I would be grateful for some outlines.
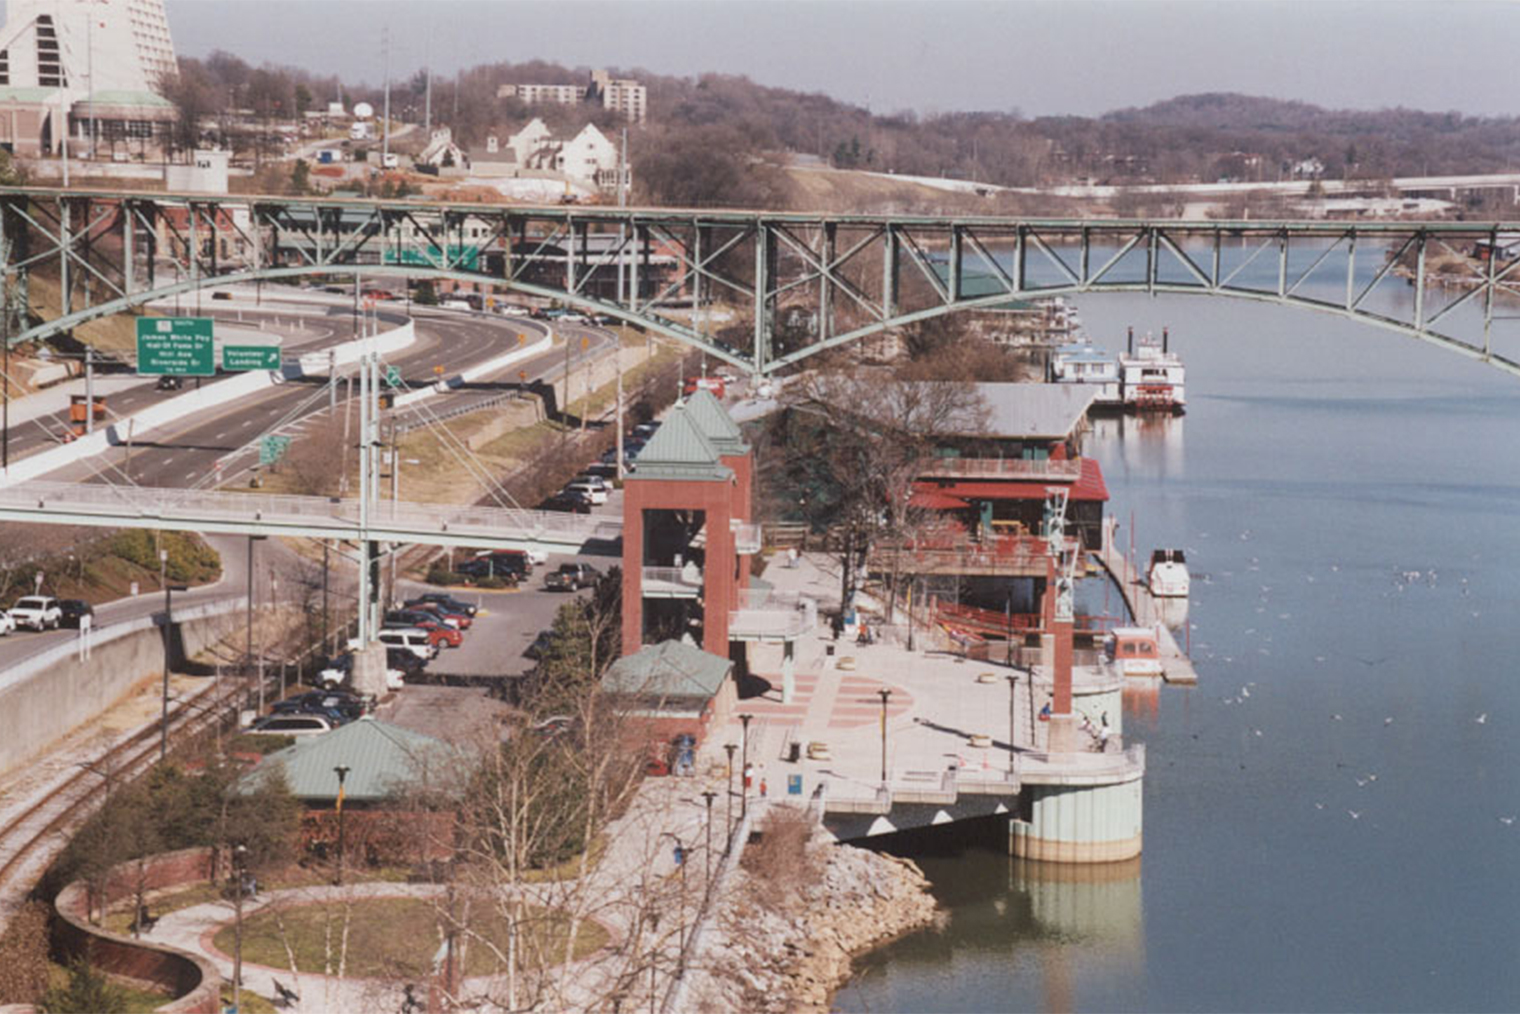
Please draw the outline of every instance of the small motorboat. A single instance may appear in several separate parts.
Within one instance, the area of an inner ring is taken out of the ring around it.
[[[1189,595],[1190,585],[1190,577],[1183,550],[1179,549],[1158,549],[1153,551],[1148,574],[1148,587],[1153,596],[1165,598],[1185,598]]]

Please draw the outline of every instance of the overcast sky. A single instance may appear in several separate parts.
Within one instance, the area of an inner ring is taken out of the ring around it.
[[[382,27],[390,27],[392,77],[404,77],[430,60],[437,75],[485,62],[539,58],[572,66],[615,66],[685,76],[711,71],[742,74],[765,84],[828,94],[879,111],[1021,110],[1025,114],[1092,114],[1202,91],[1230,91],[1311,102],[1331,108],[1405,107],[1493,115],[1517,114],[1514,47],[1520,39],[1520,3],[1448,0],[1164,2],[920,0],[556,0],[166,0],[172,36],[180,55],[203,57],[219,47],[254,63],[275,62],[377,83],[383,78]]]

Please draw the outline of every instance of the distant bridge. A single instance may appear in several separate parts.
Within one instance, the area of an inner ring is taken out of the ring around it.
[[[605,314],[682,341],[753,375],[773,375],[826,350],[949,313],[1024,308],[1035,297],[1103,292],[1177,293],[1228,296],[1328,312],[1417,338],[1520,375],[1520,363],[1494,347],[1497,297],[1518,295],[1517,262],[1467,257],[1479,244],[1501,247],[1520,223],[1104,220],[1021,219],[562,206],[528,207],[419,201],[0,188],[0,236],[9,255],[0,268],[24,293],[29,274],[42,269],[60,281],[63,305],[56,318],[27,326],[7,320],[11,344],[37,339],[166,297],[227,283],[287,280],[316,275],[433,277],[477,283]],[[702,309],[717,303],[737,309],[737,322],[718,333]],[[1437,284],[1429,277],[1428,260],[1444,253],[1456,274]],[[1380,293],[1408,285],[1407,310],[1390,314]],[[1462,334],[1454,311],[1475,310]]]

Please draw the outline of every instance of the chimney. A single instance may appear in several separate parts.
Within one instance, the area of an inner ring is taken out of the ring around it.
[[[1164,355],[1168,351],[1169,341],[1169,328],[1164,326],[1163,329],[1163,336],[1162,351]]]
[[[1128,329],[1127,344],[1127,350],[1130,355],[1133,355],[1134,351],[1134,339],[1133,328],[1131,325]]]

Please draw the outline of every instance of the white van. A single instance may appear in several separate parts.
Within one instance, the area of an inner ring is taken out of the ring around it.
[[[429,661],[437,656],[439,649],[432,643],[428,632],[420,628],[387,628],[378,632],[377,639],[389,647],[405,648],[424,661]]]

